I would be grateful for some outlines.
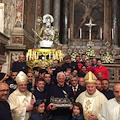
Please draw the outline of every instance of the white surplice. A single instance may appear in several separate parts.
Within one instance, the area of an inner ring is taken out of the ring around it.
[[[98,116],[99,112],[101,111],[102,107],[105,103],[106,101],[107,103],[107,98],[100,92],[97,90],[96,91],[93,95],[89,95],[87,91],[83,92],[77,97],[76,102],[80,102],[82,104],[83,108],[83,109],[85,120],[88,120],[88,116],[91,114],[93,114],[97,116]]]
[[[26,108],[29,104],[30,106],[30,104],[32,93],[28,92],[30,91],[21,92],[17,89],[11,94],[10,95],[8,99],[9,105],[10,103],[10,107],[12,114],[12,119],[15,120],[28,120],[30,116],[30,112],[26,112]]]
[[[120,102],[119,102],[114,98],[112,99],[111,99],[107,102],[106,103],[103,107],[99,115],[99,120],[120,120]]]

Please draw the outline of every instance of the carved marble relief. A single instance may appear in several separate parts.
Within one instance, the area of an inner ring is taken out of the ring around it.
[[[23,44],[23,40],[22,37],[12,37],[12,43],[15,44]]]
[[[12,34],[11,33],[11,30],[12,32],[15,25],[15,0],[4,0],[5,5],[4,18],[4,32],[8,35]]]
[[[22,19],[23,21],[22,15],[23,1],[24,0],[17,0],[16,3],[16,22],[15,27],[22,27]]]

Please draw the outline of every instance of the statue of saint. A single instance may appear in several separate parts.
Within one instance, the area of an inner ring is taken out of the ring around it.
[[[38,33],[38,35],[40,39],[39,44],[40,42],[40,47],[51,47],[56,44],[57,45],[59,45],[60,44],[58,40],[59,32],[58,34],[58,29],[54,27],[51,25],[54,21],[54,19],[51,15],[47,14],[43,16],[43,24],[44,24],[41,29]]]

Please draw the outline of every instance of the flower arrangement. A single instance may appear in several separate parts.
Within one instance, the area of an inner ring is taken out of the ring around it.
[[[114,59],[113,58],[110,54],[111,53],[107,52],[103,55],[102,59],[103,63],[114,63]]]
[[[77,55],[80,55],[76,52],[73,52],[71,55],[71,60],[75,62],[75,59]]]
[[[96,55],[94,50],[92,46],[88,46],[86,52],[86,56],[89,58],[95,57]]]

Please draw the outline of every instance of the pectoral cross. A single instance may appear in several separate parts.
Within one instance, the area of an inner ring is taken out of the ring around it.
[[[92,27],[95,26],[96,26],[96,24],[92,24],[92,20],[90,19],[89,23],[85,24],[85,25],[89,27],[89,39],[91,42],[92,38]]]

